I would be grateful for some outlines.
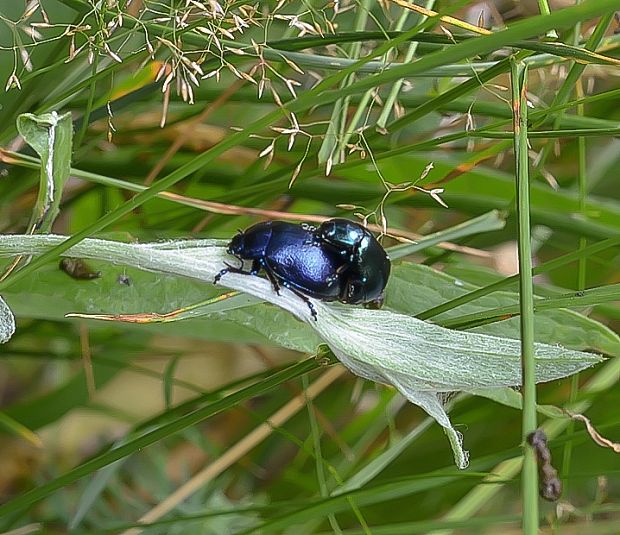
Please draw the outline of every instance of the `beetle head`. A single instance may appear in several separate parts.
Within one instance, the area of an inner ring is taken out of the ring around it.
[[[337,218],[326,221],[321,224],[317,230],[317,234],[320,239],[336,247],[342,248],[350,251],[354,251],[367,234],[367,231],[359,224],[349,220]]]
[[[245,248],[245,233],[240,230],[232,239],[228,245],[227,252],[232,255],[237,257],[241,256]]]
[[[360,304],[366,302],[366,293],[364,285],[361,281],[348,279],[342,289],[340,297],[340,301],[346,304]]]

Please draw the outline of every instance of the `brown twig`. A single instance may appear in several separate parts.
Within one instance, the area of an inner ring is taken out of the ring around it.
[[[82,322],[80,325],[80,343],[87,388],[89,399],[92,401],[96,392],[96,386],[93,368],[88,328],[86,324]]]
[[[247,207],[191,198],[170,192],[162,192],[159,196],[188,204],[188,199],[192,206],[214,213],[225,215],[248,215],[262,217],[268,219],[277,219],[317,223],[321,223],[331,217],[309,214],[302,214]],[[441,242],[436,246],[449,250],[478,257],[488,258],[493,255],[486,251],[456,244],[449,242]],[[424,238],[423,235],[406,230],[387,227],[387,235],[401,241],[418,241]],[[373,224],[368,224],[368,229],[381,234],[384,230],[381,225]]]

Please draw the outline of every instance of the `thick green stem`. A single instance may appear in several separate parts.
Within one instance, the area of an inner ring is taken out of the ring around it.
[[[518,232],[519,275],[520,285],[520,313],[523,395],[523,411],[522,426],[524,443],[527,436],[537,428],[536,409],[536,386],[534,348],[534,316],[530,224],[529,208],[530,204],[529,193],[527,122],[527,67],[522,61],[513,61],[512,66],[512,97],[514,120],[514,146],[516,169]],[[525,535],[536,535],[538,531],[538,497],[537,490],[538,484],[536,460],[533,449],[526,447],[522,475],[523,509],[523,531]]]

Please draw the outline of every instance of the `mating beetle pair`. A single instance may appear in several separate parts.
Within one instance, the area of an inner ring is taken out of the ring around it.
[[[332,219],[322,223],[318,228],[303,224],[297,224],[281,221],[270,221],[256,224],[234,236],[228,246],[228,253],[242,261],[247,260],[252,262],[249,272],[229,265],[215,277],[214,284],[228,272],[256,275],[263,269],[277,293],[284,286],[306,301],[316,320],[316,312],[307,297],[328,301],[339,301],[349,304],[381,304],[391,268],[388,255],[373,235],[365,228],[357,223],[344,219]]]

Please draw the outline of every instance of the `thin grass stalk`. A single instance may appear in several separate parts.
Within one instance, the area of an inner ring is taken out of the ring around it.
[[[550,15],[551,11],[547,0],[538,0],[538,4],[541,15]],[[554,39],[557,39],[558,36],[556,30],[552,29],[546,32],[547,37]]]
[[[566,103],[585,69],[586,65],[574,61],[564,81],[558,91],[552,103],[552,107]],[[614,17],[614,12],[609,12],[601,17],[592,34],[587,41],[584,47],[587,50],[593,51],[597,49],[604,37],[606,32]],[[542,151],[537,163],[537,169],[542,169],[552,151],[553,143],[548,143],[542,147]],[[554,118],[553,129],[559,128],[559,124],[562,119],[563,113],[559,112]]]
[[[382,129],[386,127],[388,120],[393,109],[405,79],[401,79],[394,82],[389,94],[386,99],[382,110],[376,122],[377,127]],[[417,41],[410,44],[402,62],[411,62],[415,56],[418,45]],[[404,10],[394,29],[400,31],[404,26],[410,14],[410,11]],[[428,0],[425,5],[426,9],[431,10],[434,8],[435,0]],[[421,14],[418,22],[424,22],[428,18]]]
[[[88,93],[88,97],[82,120],[81,126],[75,140],[73,149],[74,151],[80,148],[86,134],[89,125],[96,93],[97,80],[93,79]],[[99,62],[99,55],[97,54],[93,58],[93,63],[91,67],[93,76],[97,73]]]
[[[578,183],[579,211],[583,216],[587,216],[587,170],[586,163],[587,159],[586,144],[586,138],[581,136],[577,139],[578,149]],[[586,287],[586,266],[587,256],[583,255],[579,258],[578,269],[578,283],[577,290],[584,290]],[[579,252],[583,251],[587,246],[587,238],[582,236],[579,242]],[[580,79],[577,85],[578,98],[583,97],[584,89]],[[583,116],[585,112],[584,105],[580,103],[577,107],[577,114]]]
[[[334,105],[325,137],[318,154],[318,164],[327,163],[327,173],[328,175],[333,163],[342,163],[344,160],[344,148],[341,142],[347,134],[347,117],[351,96],[346,96],[336,101]],[[354,31],[359,32],[363,31],[366,26],[371,6],[369,0],[365,0],[357,7],[354,25]],[[354,42],[349,47],[349,56],[355,60],[359,60],[362,48],[362,42]],[[341,82],[341,87],[346,87],[354,83],[358,73],[351,73]]]
[[[548,4],[547,0],[538,0],[538,4],[539,8],[541,14],[548,15],[551,13],[550,8]]]
[[[321,498],[327,498],[329,495],[324,468],[324,460],[322,455],[321,442],[321,433],[315,412],[313,401],[307,396],[305,400],[308,413],[308,421],[310,425],[310,432],[313,444],[315,463],[315,470]],[[342,531],[337,521],[335,514],[331,513],[327,515],[330,526],[335,534],[342,535]],[[307,375],[301,377],[304,391],[309,388],[309,381]]]
[[[582,215],[586,214],[587,207],[586,203],[587,199],[587,170],[586,166],[587,158],[585,138],[579,137],[577,141],[578,147],[578,180],[579,210]],[[562,478],[565,494],[568,490],[570,482],[570,473],[573,449],[573,441],[569,440],[564,447],[562,463]],[[582,255],[578,261],[577,290],[583,291],[586,286],[586,269],[587,255]],[[571,377],[570,395],[569,399],[571,403],[575,403],[579,392],[579,373]],[[587,239],[582,236],[579,240],[579,246],[578,251],[583,252],[587,247]],[[574,432],[575,423],[572,419],[566,431],[570,437]],[[583,85],[579,79],[576,89],[579,97],[583,97]],[[583,103],[577,106],[577,115],[583,115],[585,111]]]
[[[534,351],[534,318],[530,223],[529,209],[530,205],[529,194],[527,120],[527,67],[522,61],[513,61],[511,70],[512,86],[514,145],[516,172],[516,191],[518,230],[518,237],[520,317],[522,364],[523,404],[522,426],[524,443],[527,436],[537,428],[536,403],[536,386]],[[525,447],[522,473],[523,511],[523,531],[525,535],[536,535],[538,531],[538,501],[537,488],[538,484],[536,460],[533,449]]]

